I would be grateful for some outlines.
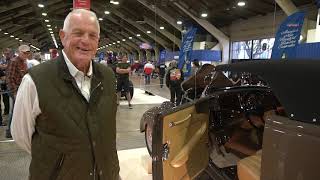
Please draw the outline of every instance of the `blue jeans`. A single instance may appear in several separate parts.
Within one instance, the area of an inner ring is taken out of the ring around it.
[[[11,125],[13,113],[13,110],[15,102],[15,98],[13,94],[11,93],[9,93],[9,97],[12,98],[12,108],[10,108],[11,110],[9,113],[8,123],[6,131],[6,133],[11,135]]]
[[[150,84],[150,75],[146,75],[145,73],[145,84],[148,85]]]

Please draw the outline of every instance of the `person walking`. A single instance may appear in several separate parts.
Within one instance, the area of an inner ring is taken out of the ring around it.
[[[168,71],[166,75],[166,86],[170,89],[170,93],[171,97],[170,100],[173,104],[174,102],[176,106],[179,106],[181,102],[182,96],[182,92],[181,83],[182,83],[184,79],[184,75],[182,71],[178,68],[177,67],[177,63],[178,62],[175,61],[171,62],[171,67]]]
[[[162,63],[158,65],[159,74],[160,84],[160,88],[162,88],[164,83],[164,79],[166,71],[167,66],[163,63]]]
[[[151,75],[154,69],[155,69],[153,65],[149,60],[144,66],[145,82],[146,85],[150,85],[150,83]]]
[[[67,15],[63,27],[59,33],[62,44],[64,48],[58,57],[29,69],[28,73],[24,76],[16,97],[11,131],[16,144],[29,153],[32,157],[29,169],[29,180],[47,180],[51,179],[68,180],[74,179],[79,180],[119,180],[119,164],[116,147],[116,107],[115,76],[111,69],[92,61],[97,51],[100,35],[100,29],[99,22],[94,12],[83,9],[75,9]]]

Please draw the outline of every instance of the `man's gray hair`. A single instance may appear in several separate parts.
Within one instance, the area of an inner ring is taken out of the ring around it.
[[[67,32],[69,27],[70,21],[71,16],[75,14],[87,14],[92,17],[93,17],[97,25],[99,33],[100,33],[100,27],[99,22],[95,13],[91,11],[84,9],[74,9],[74,10],[70,12],[67,16],[64,21],[63,31]]]

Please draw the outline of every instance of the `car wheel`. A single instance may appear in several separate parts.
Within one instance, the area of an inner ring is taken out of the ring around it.
[[[152,132],[153,134],[152,126],[147,124],[145,130],[145,140],[147,148],[148,151],[150,156],[152,156]]]

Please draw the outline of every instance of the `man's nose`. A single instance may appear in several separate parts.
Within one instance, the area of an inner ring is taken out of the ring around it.
[[[88,43],[89,41],[89,34],[86,34],[86,33],[82,35],[81,41],[85,43]]]

